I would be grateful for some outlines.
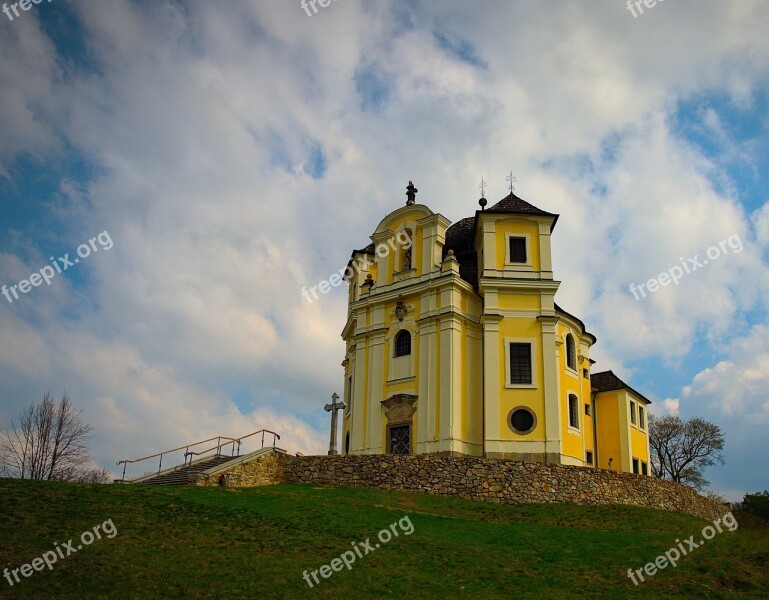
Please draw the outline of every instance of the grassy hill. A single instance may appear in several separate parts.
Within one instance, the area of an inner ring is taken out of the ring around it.
[[[667,567],[636,587],[627,576],[628,568],[640,568],[694,533],[696,540],[707,521],[657,510],[619,506],[528,505],[515,507],[369,489],[332,489],[293,485],[251,489],[197,488],[154,488],[139,486],[97,486],[13,481],[0,479],[1,514],[0,569],[16,569],[71,539],[76,552],[33,574],[11,587],[5,578],[0,578],[0,598],[380,598],[562,598],[766,597],[769,586],[769,536],[766,531],[742,526],[732,533],[725,531],[681,559],[677,568]],[[356,546],[365,555],[362,542],[379,543],[377,533],[384,528],[398,531],[399,535],[345,568],[310,588],[302,577]],[[100,530],[101,538],[78,550],[81,533],[109,520]],[[406,536],[407,524],[413,524],[413,532]]]

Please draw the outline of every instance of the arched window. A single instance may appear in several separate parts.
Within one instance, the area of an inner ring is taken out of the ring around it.
[[[579,429],[579,401],[576,395],[572,394],[569,394],[568,399],[568,406],[569,426],[573,428]]]
[[[576,359],[575,344],[573,336],[571,334],[567,334],[566,339],[567,366],[572,369],[576,370]]]
[[[401,330],[396,335],[394,341],[395,350],[394,357],[406,356],[411,354],[411,335],[409,331],[405,330]]]

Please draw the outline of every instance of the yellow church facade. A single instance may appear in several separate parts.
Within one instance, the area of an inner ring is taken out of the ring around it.
[[[480,456],[604,468],[650,475],[647,412],[649,401],[610,372],[591,373],[590,347],[597,342],[581,320],[561,309],[554,301],[559,284],[553,277],[550,239],[559,216],[536,208],[512,193],[486,210],[484,198],[474,216],[453,223],[416,201],[416,188],[409,182],[406,205],[385,216],[371,236],[372,244],[353,253],[345,276],[349,284],[348,315],[342,336],[346,344],[342,443],[344,454],[440,454]]]

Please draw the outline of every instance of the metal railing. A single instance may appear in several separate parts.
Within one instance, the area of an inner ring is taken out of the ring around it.
[[[220,442],[215,446],[199,451],[185,451],[185,465],[188,455],[190,459],[190,464],[192,464],[193,456],[199,456],[211,451],[216,450],[216,457],[222,456],[222,448],[231,444],[232,445],[231,456],[233,457],[240,456],[240,449],[242,441],[260,433],[262,434],[261,441],[261,448],[264,448],[265,434],[269,434],[273,435],[273,440],[272,447],[275,447],[276,441],[280,439],[280,435],[270,430],[264,429],[259,430],[238,438],[221,438],[229,440],[223,443]],[[237,455],[234,451],[237,443]]]
[[[222,456],[222,448],[228,445],[232,444],[232,451],[231,455],[235,458],[235,447],[237,443],[237,456],[239,456],[242,440],[249,438],[260,433],[262,434],[261,447],[264,448],[264,439],[265,433],[273,435],[273,442],[272,446],[275,447],[276,441],[280,439],[280,435],[270,430],[264,429],[259,430],[238,438],[233,438],[226,436],[217,436],[164,451],[135,459],[126,459],[117,461],[116,466],[123,465],[123,472],[121,481],[125,482],[126,469],[129,464],[134,464],[155,458],[159,458],[157,473],[161,473],[163,457],[167,455],[181,450],[185,450],[184,459],[184,464],[187,465],[187,458],[190,457],[190,465],[192,462],[192,457],[201,455],[216,449],[216,457]],[[218,441],[216,445],[200,451],[191,451],[190,449],[205,443],[211,442],[214,440]]]

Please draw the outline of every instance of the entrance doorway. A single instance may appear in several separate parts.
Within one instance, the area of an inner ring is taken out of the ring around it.
[[[410,437],[411,429],[411,424],[404,425],[390,426],[389,429],[389,441],[389,454],[406,455],[411,453],[411,441]]]

